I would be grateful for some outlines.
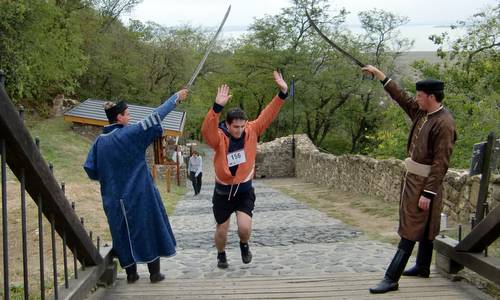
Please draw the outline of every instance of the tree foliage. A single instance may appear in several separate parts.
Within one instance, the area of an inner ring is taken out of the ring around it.
[[[452,160],[453,165],[465,168],[469,166],[473,144],[484,141],[490,132],[496,132],[497,137],[500,133],[500,70],[499,57],[500,44],[498,40],[500,31],[499,19],[500,15],[500,4],[492,8],[487,8],[465,21],[461,21],[451,27],[455,30],[461,30],[462,34],[455,38],[451,38],[449,34],[429,37],[439,46],[437,53],[442,60],[435,64],[424,61],[416,61],[413,66],[425,77],[439,78],[445,82],[446,97],[444,103],[453,113],[456,121],[458,137]],[[385,139],[381,146],[387,148],[390,143],[395,143],[395,139]],[[387,134],[396,135],[392,132]]]
[[[294,0],[278,14],[257,18],[249,28],[248,33],[238,38],[219,40],[191,89],[190,100],[179,108],[188,112],[186,135],[199,139],[201,123],[216,94],[217,86],[227,82],[234,96],[228,106],[240,106],[254,119],[278,92],[272,78],[272,71],[279,67],[288,82],[295,80],[295,94],[288,99],[279,116],[262,137],[263,141],[295,132],[304,132],[320,147],[335,153],[359,153],[382,157],[404,157],[409,123],[402,112],[387,96],[378,82],[362,76],[359,68],[324,41],[312,30],[305,14],[305,7],[319,27],[331,40],[363,62],[377,66],[388,74],[398,74],[397,79],[411,91],[415,80],[399,72],[398,59],[414,42],[401,37],[400,28],[408,22],[408,18],[377,9],[362,12],[358,15],[363,32],[356,34],[348,30],[345,21],[349,13],[346,9],[331,10],[328,0]],[[187,26],[166,27],[155,23],[130,20],[124,25],[120,17],[134,8],[141,0],[53,0],[47,1],[25,0],[20,1],[0,0],[0,67],[7,75],[6,87],[13,100],[41,110],[55,95],[62,94],[79,99],[96,98],[113,100],[122,99],[132,103],[154,106],[186,84],[204,52],[214,32]],[[499,24],[499,5],[452,26],[464,33],[457,39],[445,34],[430,37],[440,48],[437,52],[441,60],[436,64],[418,60],[413,66],[420,76],[440,78],[446,82],[446,104],[456,117],[459,137],[453,161],[454,166],[466,167],[472,144],[484,139],[489,131],[499,132]]]
[[[72,22],[73,14],[66,11],[54,3],[50,2],[31,0],[1,2],[0,17],[0,69],[4,70],[7,76],[6,83],[14,100],[29,99],[36,101],[43,101],[56,93],[74,93],[78,86],[78,77],[86,71],[87,57],[81,47],[83,40],[77,25]]]

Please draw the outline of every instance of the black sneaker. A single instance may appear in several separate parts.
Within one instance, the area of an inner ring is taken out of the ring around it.
[[[244,264],[247,264],[251,262],[252,260],[252,254],[249,248],[249,247],[248,243],[241,243],[240,241],[240,247],[242,260]]]
[[[228,264],[225,251],[224,252],[218,253],[217,258],[217,267],[223,269],[228,268]]]

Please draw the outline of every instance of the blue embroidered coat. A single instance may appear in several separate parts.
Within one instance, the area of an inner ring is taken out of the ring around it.
[[[154,184],[146,162],[145,153],[146,149],[154,140],[162,135],[161,122],[167,114],[175,108],[178,95],[174,94],[145,119],[135,124],[124,126],[120,124],[114,124],[104,127],[103,132],[96,140],[89,152],[84,168],[90,178],[100,182],[103,207],[107,217],[112,237],[113,250],[123,268],[130,266],[135,263],[146,263],[154,260],[161,256],[171,256],[175,255],[176,242],[163,204],[159,193]]]

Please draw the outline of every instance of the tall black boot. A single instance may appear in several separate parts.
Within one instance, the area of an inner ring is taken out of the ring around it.
[[[370,293],[378,294],[379,293],[384,293],[397,290],[399,286],[398,282],[406,265],[408,261],[414,246],[415,242],[407,240],[402,238],[397,251],[386,272],[383,280],[375,287],[369,289]]]
[[[151,283],[156,283],[161,281],[165,279],[165,276],[161,273],[160,272],[160,258],[159,258],[154,261],[150,263],[147,264],[150,275],[150,279]]]
[[[403,272],[403,276],[417,276],[425,278],[428,278],[430,274],[430,267],[432,259],[433,251],[433,241],[426,240],[419,242],[417,257],[415,266]]]
[[[125,269],[127,276],[127,283],[132,283],[136,282],[139,278],[139,276],[137,272],[137,265],[135,264],[132,265],[126,268]]]

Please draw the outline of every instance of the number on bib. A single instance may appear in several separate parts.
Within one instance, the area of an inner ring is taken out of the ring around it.
[[[244,149],[241,149],[241,150],[229,153],[227,155],[228,166],[230,167],[238,165],[243,163],[247,161],[246,160]]]

